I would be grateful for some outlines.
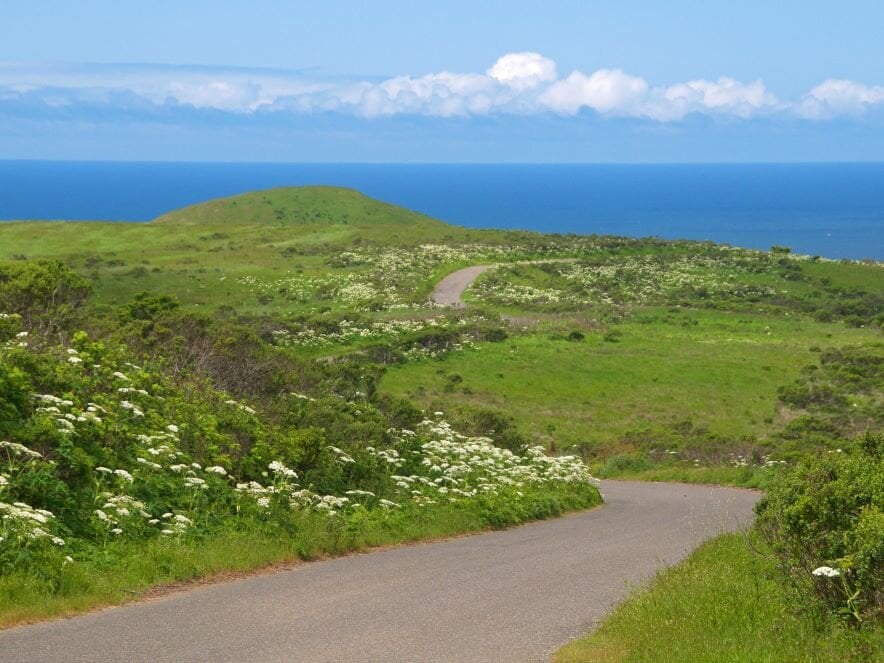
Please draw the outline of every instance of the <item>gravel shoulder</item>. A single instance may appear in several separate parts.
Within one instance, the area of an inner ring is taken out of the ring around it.
[[[710,486],[604,481],[601,488],[607,503],[601,508],[507,530],[311,563],[289,570],[199,588],[66,620],[21,627],[0,632],[0,659],[12,661],[193,661],[464,662],[546,661],[561,644],[587,631],[627,594],[631,586],[649,579],[659,569],[682,559],[706,538],[748,525],[758,495],[750,491]]]

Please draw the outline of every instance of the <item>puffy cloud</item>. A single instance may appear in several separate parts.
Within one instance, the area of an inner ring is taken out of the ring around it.
[[[531,52],[509,53],[499,58],[487,71],[487,76],[502,84],[517,90],[526,90],[547,82],[555,81],[557,77],[555,62],[537,53]]]
[[[814,88],[805,96],[797,107],[798,114],[809,119],[822,119],[829,118],[839,115],[853,115],[862,113],[871,107],[884,103],[884,86],[869,86],[849,80],[829,79]]]
[[[582,108],[591,108],[601,113],[626,115],[641,114],[641,106],[648,93],[648,84],[644,79],[629,75],[620,70],[601,69],[588,76],[578,71],[572,72],[566,79],[555,82],[544,91],[539,100],[545,106],[554,111],[567,114],[575,114]]]
[[[647,118],[663,122],[679,120],[692,113],[731,115],[747,119],[755,115],[779,109],[781,105],[777,98],[767,90],[761,81],[745,83],[724,76],[717,81],[696,80],[661,88],[651,87],[644,79],[616,70],[601,69],[589,76],[577,71],[549,86],[540,97],[541,104],[559,113],[575,114],[582,108],[590,108],[602,114]]]
[[[488,113],[493,105],[490,95],[494,93],[493,86],[486,76],[475,74],[458,74],[444,72],[418,77],[397,77],[386,80],[375,86],[368,88],[357,105],[358,110],[366,116],[391,115],[406,113],[432,115],[445,117]]]
[[[655,115],[659,120],[679,119],[690,113],[713,112],[740,117],[746,119],[758,114],[779,109],[781,104],[774,94],[769,92],[760,79],[750,83],[744,83],[728,77],[723,77],[716,81],[696,80],[670,86],[662,90],[662,101]]]
[[[759,80],[744,82],[725,77],[714,80],[693,80],[666,85],[653,85],[643,78],[617,69],[599,69],[589,74],[578,70],[558,79],[555,62],[536,52],[517,52],[503,55],[483,73],[438,72],[419,75],[403,75],[373,80],[322,77],[302,71],[150,65],[103,65],[0,63],[0,112],[26,108],[61,111],[65,109],[100,108],[107,118],[127,111],[169,115],[169,108],[224,112],[233,117],[275,114],[337,113],[365,119],[402,115],[448,117],[555,114],[576,117],[586,108],[604,117],[630,117],[656,122],[677,122],[692,114],[748,120],[757,116],[776,115],[820,120],[843,115],[857,115],[884,102],[884,88],[845,80],[827,80],[794,102],[780,100]]]

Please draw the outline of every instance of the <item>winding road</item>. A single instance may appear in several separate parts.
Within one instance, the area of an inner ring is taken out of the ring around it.
[[[662,567],[679,561],[707,537],[747,525],[758,494],[746,490],[691,485],[604,481],[601,488],[607,504],[597,509],[501,531],[308,563],[293,569],[193,589],[75,618],[0,631],[0,660],[22,662],[148,661],[351,662],[508,662],[545,661],[562,644],[588,630],[628,593],[631,584],[644,582]]]
[[[460,269],[444,277],[437,285],[431,295],[431,300],[438,305],[445,305],[457,308],[464,308],[465,304],[462,299],[463,293],[481,274],[491,269],[494,265],[478,265]]]

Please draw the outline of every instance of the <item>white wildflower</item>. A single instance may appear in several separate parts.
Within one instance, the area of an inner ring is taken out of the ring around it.
[[[839,570],[828,566],[820,566],[812,571],[812,575],[819,577],[825,577],[832,578],[840,576],[841,574]]]

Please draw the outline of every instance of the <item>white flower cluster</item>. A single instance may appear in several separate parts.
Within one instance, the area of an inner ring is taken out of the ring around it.
[[[8,460],[11,460],[12,456],[22,456],[26,458],[37,459],[42,458],[42,454],[21,444],[7,441],[0,441],[0,449],[4,449],[6,451]]]
[[[0,501],[0,542],[7,546],[12,545],[25,546],[35,542],[46,542],[59,547],[66,545],[64,539],[51,532],[51,523],[54,519],[54,515],[49,511],[35,508],[23,502],[8,503]]]
[[[60,398],[51,394],[33,394],[32,398],[42,404],[35,408],[35,413],[43,414],[52,418],[59,433],[69,435],[76,431],[78,423],[91,424],[102,424],[102,415],[106,412],[104,408],[92,402],[87,403],[86,408],[79,408],[70,400]]]
[[[579,458],[572,456],[548,456],[542,447],[531,447],[520,455],[494,445],[490,438],[468,437],[454,431],[447,422],[426,420],[420,424],[419,430],[428,440],[422,444],[422,457],[420,464],[425,472],[405,477],[395,477],[399,490],[408,492],[413,499],[421,503],[431,503],[442,497],[452,501],[474,497],[481,493],[495,494],[507,487],[517,489],[549,482],[593,482],[588,468]]]
[[[381,499],[374,502],[383,509],[394,508],[409,500],[419,505],[435,504],[441,501],[454,502],[471,499],[484,494],[495,495],[506,489],[518,490],[551,482],[574,483],[591,483],[595,481],[584,463],[575,456],[548,456],[542,447],[530,447],[522,456],[498,447],[488,438],[467,437],[456,432],[443,420],[421,422],[418,432],[407,430],[396,431],[401,449],[365,447],[365,453],[384,462],[391,470],[390,478],[401,498],[397,501]],[[299,487],[290,480],[298,477],[294,472],[275,460],[269,467],[275,478],[273,485],[265,486],[255,482],[237,484],[237,491],[254,499],[263,508],[269,507],[273,495],[283,495],[291,508],[316,510],[333,515],[344,509],[360,507],[376,498],[373,492],[357,489],[346,490],[344,496],[320,495]],[[351,455],[337,447],[328,446],[336,461],[345,465],[357,462]],[[419,469],[409,474],[391,473],[408,464]],[[419,449],[415,449],[415,440],[422,440]]]
[[[819,577],[823,577],[832,578],[841,576],[840,570],[827,566],[820,566],[812,571],[812,575]]]
[[[717,251],[709,254],[651,255],[612,256],[598,262],[567,262],[553,263],[546,267],[542,286],[517,282],[522,278],[518,268],[496,271],[493,276],[479,280],[472,290],[479,299],[506,305],[532,304],[537,305],[563,303],[573,305],[653,304],[663,302],[680,292],[703,292],[710,296],[725,296],[749,299],[773,296],[787,291],[774,289],[778,266],[776,258],[763,252],[719,247]],[[768,281],[758,282],[759,277]]]
[[[240,494],[254,499],[257,505],[263,509],[270,508],[272,496],[277,496],[287,504],[288,508],[300,510],[313,510],[334,517],[341,509],[351,505],[350,497],[329,495],[321,495],[299,486],[294,481],[297,477],[297,473],[278,461],[272,461],[268,467],[274,478],[273,485],[264,486],[255,481],[236,484],[236,491]],[[363,491],[353,492],[354,496]],[[365,495],[371,495],[366,490]]]
[[[355,341],[391,337],[438,328],[445,322],[435,317],[425,319],[393,319],[360,324],[352,320],[344,319],[337,323],[332,330],[318,330],[308,326],[292,331],[284,330],[277,330],[273,332],[274,341],[277,345],[290,346],[317,347],[351,343]]]
[[[244,404],[242,404],[234,400],[230,399],[225,401],[225,404],[230,405],[236,407],[240,410],[245,412],[250,415],[256,415],[256,410]]]

